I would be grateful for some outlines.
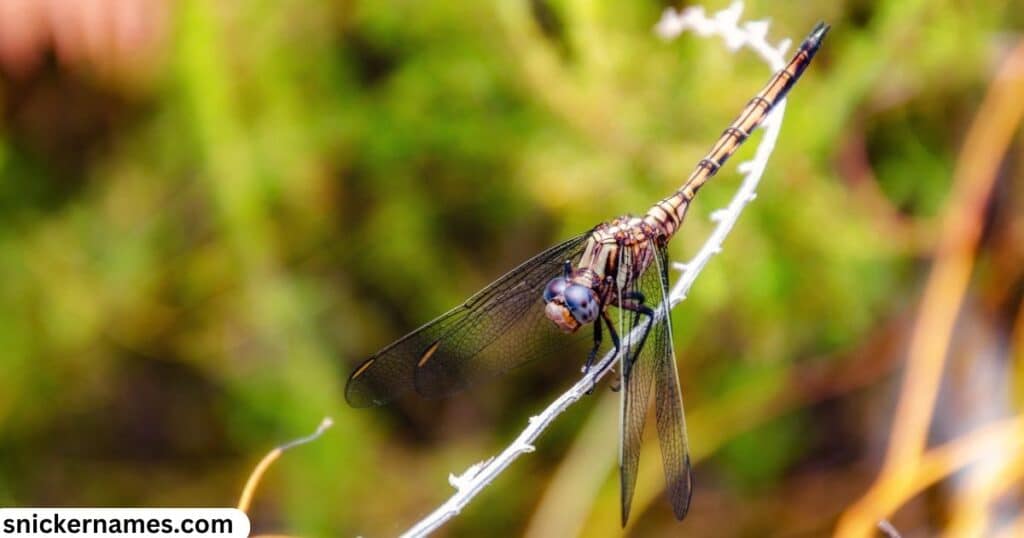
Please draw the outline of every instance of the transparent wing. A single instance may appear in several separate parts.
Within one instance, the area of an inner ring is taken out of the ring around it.
[[[633,290],[625,290],[626,297],[640,293],[645,304],[620,309],[620,325],[623,329],[623,350],[622,379],[623,387],[620,447],[621,516],[623,526],[628,519],[637,475],[643,431],[652,388],[656,397],[656,419],[666,479],[667,496],[677,518],[682,519],[687,514],[692,490],[692,482],[681,394],[673,351],[668,296],[667,254],[663,245],[655,245],[653,259]],[[634,263],[627,251],[620,259],[626,263]]]
[[[346,399],[354,408],[382,404],[405,392],[412,390],[424,397],[439,397],[461,389],[480,379],[494,376],[527,362],[565,349],[569,339],[580,335],[563,335],[543,314],[542,292],[548,281],[562,273],[565,260],[577,262],[589,236],[588,232],[546,250],[522,264],[483,289],[464,303],[388,346],[364,361],[350,376],[346,388]]]
[[[620,376],[622,388],[620,426],[620,478],[621,520],[624,527],[628,518],[635,487],[644,426],[652,388],[653,370],[643,354],[646,339],[652,329],[651,320],[639,312],[620,307],[618,323],[621,342]],[[629,271],[638,260],[634,260],[629,249],[621,248],[619,254],[619,271]],[[619,298],[623,298],[638,291],[634,285],[632,289],[618,289]],[[650,267],[639,279],[649,279]]]
[[[659,276],[661,294],[656,296],[659,304],[655,309],[658,322],[649,337],[650,353],[654,361],[656,420],[666,482],[666,493],[677,519],[683,519],[688,511],[692,494],[692,480],[683,402],[674,351],[671,329],[670,304],[668,298],[668,263],[666,249],[659,248],[649,271]],[[654,290],[649,290],[647,297],[654,295]]]

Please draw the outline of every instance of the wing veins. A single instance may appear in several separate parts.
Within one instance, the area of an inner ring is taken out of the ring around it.
[[[471,369],[475,358],[496,342],[505,338],[509,331],[528,323],[536,323],[536,316],[526,316],[530,306],[539,306],[540,292],[537,288],[546,284],[546,279],[555,276],[562,262],[579,254],[580,248],[590,235],[589,231],[543,251],[509,271],[459,305],[380,350],[358,366],[350,377],[346,389],[346,397],[353,406],[379,405],[412,388],[425,396],[434,396],[469,385],[470,379],[457,379],[462,373],[460,369]],[[428,360],[418,367],[423,355],[436,341],[441,343]],[[421,371],[432,368],[432,379],[420,380]],[[524,360],[514,359],[509,362],[513,367]],[[523,295],[536,291],[537,298]],[[477,365],[477,370],[493,365]],[[443,372],[443,367],[448,367],[453,371]],[[496,366],[494,373],[504,371]]]

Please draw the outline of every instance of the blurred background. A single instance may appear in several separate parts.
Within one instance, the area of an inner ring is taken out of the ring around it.
[[[389,536],[408,527],[450,495],[447,476],[500,451],[538,410],[573,383],[580,363],[539,363],[450,399],[354,411],[343,402],[344,379],[356,363],[545,247],[622,213],[638,213],[679,186],[706,149],[771,73],[753,54],[687,33],[666,43],[651,30],[671,1],[595,2],[572,0],[394,1],[0,0],[0,506],[233,506],[252,467],[271,447],[312,431],[325,415],[336,423],[319,441],[290,451],[266,475],[250,512],[255,532],[314,536]],[[825,3],[748,1],[744,20],[772,19],[768,40],[801,39],[818,19],[834,26],[815,63],[792,93],[780,139],[754,203],[674,315],[675,342],[696,468],[696,488],[689,518],[677,524],[663,498],[655,429],[649,427],[629,535],[816,536],[886,517],[907,536],[1007,532],[1020,522],[1024,432],[1014,420],[1024,402],[1024,146],[1019,135],[1024,7],[1020,1],[848,1]],[[603,388],[561,417],[541,440],[439,535],[618,536],[617,395]],[[752,142],[702,193],[670,251],[676,261],[689,259],[713,227],[708,215],[728,201],[738,184],[735,163],[751,156]],[[923,450],[965,440],[973,450],[954,451],[926,478],[916,471]],[[708,0],[709,13],[729,2]]]

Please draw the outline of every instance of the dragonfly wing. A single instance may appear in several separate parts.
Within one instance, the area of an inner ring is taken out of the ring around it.
[[[621,519],[623,527],[628,519],[637,476],[643,432],[650,399],[654,371],[650,361],[644,357],[645,340],[652,328],[651,320],[637,312],[618,308],[621,345],[620,373],[622,387],[620,427],[620,481]],[[621,247],[619,255],[619,272],[631,270],[634,261],[628,249]],[[639,290],[619,289],[619,296],[624,297]],[[647,278],[646,273],[640,278]]]
[[[622,379],[623,387],[620,447],[621,516],[623,526],[628,519],[637,475],[644,426],[653,387],[656,403],[656,419],[666,479],[667,495],[677,518],[682,519],[688,510],[692,488],[688,450],[680,387],[673,353],[668,293],[667,255],[663,245],[657,245],[650,265],[640,278],[636,288],[644,297],[645,305],[653,311],[653,317],[623,310],[619,319],[624,318],[623,353]],[[629,263],[628,252],[622,260]]]
[[[461,389],[479,379],[493,376],[559,349],[559,341],[563,350],[567,339],[543,315],[542,293],[549,280],[561,274],[565,261],[577,262],[590,234],[588,232],[546,250],[517,267],[483,289],[464,303],[379,351],[356,368],[349,378],[346,388],[346,400],[356,408],[382,404],[411,389],[425,397],[439,397]]]
[[[654,364],[656,421],[665,476],[667,496],[677,519],[682,520],[687,514],[692,494],[692,478],[682,396],[673,347],[668,289],[667,257],[665,248],[659,248],[649,272],[659,275],[660,293],[654,296],[660,304],[655,309],[657,322],[650,335],[648,344]],[[651,297],[656,290],[647,290],[647,297]]]

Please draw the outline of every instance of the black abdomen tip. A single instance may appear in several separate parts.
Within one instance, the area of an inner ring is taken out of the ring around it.
[[[823,21],[819,21],[812,30],[806,39],[807,42],[813,46],[818,46],[831,27]]]

